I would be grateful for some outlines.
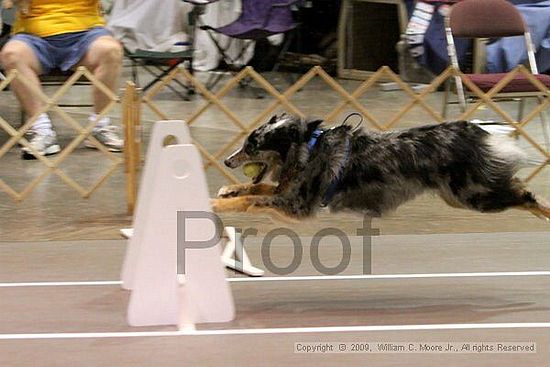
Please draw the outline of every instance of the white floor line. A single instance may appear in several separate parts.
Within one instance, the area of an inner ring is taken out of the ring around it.
[[[550,322],[539,322],[537,323],[492,323],[470,324],[444,324],[398,325],[356,326],[301,327],[280,328],[236,329],[194,330],[170,331],[116,332],[55,333],[0,334],[0,340],[21,340],[44,339],[83,339],[106,338],[163,337],[192,336],[215,336],[232,335],[285,334],[315,333],[370,332],[409,331],[438,330],[506,329],[550,328]]]
[[[327,276],[323,275],[301,276],[254,277],[228,278],[227,280],[232,283],[252,282],[303,281],[321,281],[375,279],[406,279],[429,278],[452,278],[475,277],[512,277],[535,276],[550,276],[550,271],[519,271],[517,272],[471,272],[449,273],[427,273],[405,274],[377,274],[355,275],[343,275]],[[114,285],[121,285],[122,281],[110,280],[105,281],[67,281],[45,282],[12,282],[0,283],[0,288],[25,287],[44,287],[67,286],[91,286]]]
[[[389,274],[344,275],[325,276],[323,275],[307,276],[295,276],[273,277],[233,278],[228,279],[229,282],[255,282],[294,281],[308,281],[331,280],[350,280],[373,279],[404,279],[427,278],[449,278],[472,277],[497,277],[530,276],[550,276],[550,271],[523,271],[521,272],[479,272],[443,273]]]
[[[0,283],[0,288],[33,287],[43,287],[76,286],[94,286],[117,285],[121,285],[123,281],[61,281],[49,282],[45,281],[45,282],[18,282],[9,283],[11,282],[4,283]]]

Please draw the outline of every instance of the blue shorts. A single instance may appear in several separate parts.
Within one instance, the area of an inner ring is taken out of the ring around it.
[[[75,66],[86,54],[90,46],[98,37],[112,34],[105,27],[95,27],[86,31],[62,34],[43,38],[29,34],[23,33],[19,33],[12,36],[9,41],[16,40],[24,42],[32,48],[42,67],[42,71],[45,75],[53,69],[60,69],[65,72]]]

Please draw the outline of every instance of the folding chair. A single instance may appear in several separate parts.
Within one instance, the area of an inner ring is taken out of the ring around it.
[[[135,83],[139,86],[137,67],[140,66],[149,73],[154,76],[141,90],[146,91],[159,82],[174,69],[185,63],[190,73],[193,74],[193,56],[194,52],[193,45],[195,37],[195,28],[199,16],[203,14],[206,5],[220,0],[181,0],[194,6],[188,15],[188,42],[181,42],[174,45],[188,47],[188,49],[183,51],[166,51],[162,52],[137,49],[133,52],[125,48],[125,53],[132,63],[132,77]],[[183,94],[170,85],[166,86],[185,100],[189,100],[189,95],[194,93],[193,86],[185,85],[175,78],[173,82],[186,90],[188,94]]]
[[[449,56],[452,64],[455,68],[459,68],[456,51],[454,44],[454,37],[473,38],[493,38],[517,36],[524,36],[528,57],[527,63],[533,76],[550,89],[550,75],[538,74],[530,32],[522,16],[515,6],[505,0],[463,0],[452,6],[448,15],[445,19],[445,25]],[[546,98],[548,91],[541,91],[535,86],[523,75],[519,74],[497,94],[492,98],[497,101],[502,100],[519,99],[518,122],[523,118],[523,111],[526,98],[537,98],[540,104]],[[484,92],[488,92],[508,74],[505,73],[471,73],[464,76]],[[456,77],[455,81],[459,102],[462,110],[466,111],[466,98],[476,96],[470,91],[464,89],[461,78]],[[548,126],[543,111],[541,115],[542,129],[546,145],[550,148]],[[447,87],[444,95],[443,116],[445,116],[448,102],[449,89]]]
[[[137,49],[133,53],[125,48],[125,56],[132,61],[132,79],[137,86],[140,86],[138,74],[138,65],[154,77],[154,78],[141,88],[144,92],[160,81],[173,70],[182,64],[187,63],[186,67],[192,71],[193,50],[175,51],[177,52],[167,51],[163,52],[157,51],[149,51]],[[189,95],[194,93],[193,88],[182,83],[178,80],[174,78],[173,82],[180,86],[187,91],[187,94],[183,94],[171,85],[166,86],[184,100],[189,100]],[[189,46],[189,42],[184,44],[178,44],[178,46]]]
[[[227,65],[230,71],[235,72],[240,71],[245,65],[239,65],[238,61],[254,41],[266,38],[273,35],[282,33],[286,35],[285,40],[277,57],[278,60],[282,54],[287,51],[291,40],[289,36],[289,32],[296,28],[298,23],[293,20],[292,11],[292,6],[300,0],[242,0],[242,10],[240,16],[233,22],[222,27],[216,28],[203,24],[200,28],[206,31],[218,50],[223,60]],[[230,38],[230,42],[234,39],[249,40],[244,43],[237,57],[230,57],[226,51],[229,47],[230,43],[225,48],[221,46],[219,41],[213,36],[212,32],[222,34]],[[214,87],[221,78],[219,74],[216,79],[207,83],[208,88]]]

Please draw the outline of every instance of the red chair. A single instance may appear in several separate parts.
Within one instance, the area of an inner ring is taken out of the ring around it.
[[[535,62],[534,49],[528,27],[520,13],[513,4],[505,0],[463,0],[452,6],[451,10],[445,20],[445,25],[449,56],[452,64],[455,68],[459,69],[454,41],[454,37],[473,38],[495,38],[517,36],[524,36],[528,57],[527,64],[532,74],[550,90],[550,75],[538,74],[537,66]],[[523,118],[523,111],[526,98],[537,98],[540,104],[548,95],[548,91],[541,91],[527,79],[525,75],[520,73],[498,93],[492,98],[496,101],[501,100],[519,99],[518,122]],[[508,74],[505,73],[471,73],[464,76],[484,92],[488,92]],[[476,96],[469,90],[464,88],[461,78],[456,77],[455,81],[459,102],[463,111],[466,109],[466,98]],[[548,127],[543,111],[541,115],[542,129],[547,147],[550,147]],[[448,101],[448,90],[446,90],[444,104],[444,117]]]

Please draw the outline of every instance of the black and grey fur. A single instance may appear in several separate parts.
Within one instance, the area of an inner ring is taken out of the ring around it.
[[[355,131],[346,125],[324,130],[312,149],[307,146],[314,131],[320,127],[322,120],[304,120],[284,114],[272,118],[249,135],[242,148],[226,159],[225,164],[233,169],[247,162],[256,161],[265,163],[265,169],[249,184],[223,187],[212,204],[216,211],[271,211],[275,214],[298,219],[312,216],[318,211],[328,189],[336,179],[336,191],[327,204],[332,211],[351,210],[375,216],[381,215],[426,191],[434,191],[451,206],[486,212],[497,212],[512,208],[526,209],[541,217],[550,218],[550,207],[545,201],[531,193],[515,175],[524,157],[523,153],[507,136],[490,134],[476,125],[463,121],[445,123],[392,132]],[[268,185],[260,182],[269,174],[276,185]]]

